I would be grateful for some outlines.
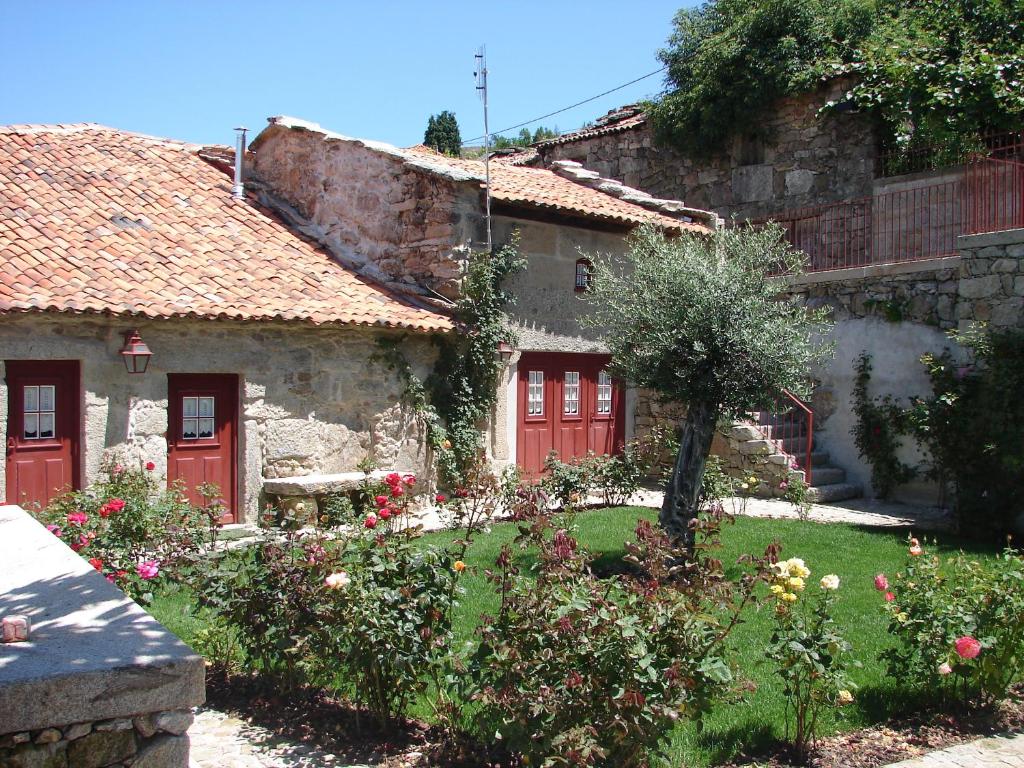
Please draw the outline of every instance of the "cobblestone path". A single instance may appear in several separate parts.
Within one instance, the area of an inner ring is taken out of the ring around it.
[[[1024,733],[1015,735],[990,737],[930,753],[920,757],[892,764],[885,768],[1024,768]]]

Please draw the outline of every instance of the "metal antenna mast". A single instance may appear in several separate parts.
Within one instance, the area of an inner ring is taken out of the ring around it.
[[[488,73],[485,55],[485,47],[481,46],[475,56],[476,70],[474,74],[476,78],[476,88],[483,102],[484,124],[485,176],[485,215],[487,235],[487,249],[489,253],[492,248],[491,217],[491,194],[489,165],[490,139],[488,117],[488,92],[487,77]]]

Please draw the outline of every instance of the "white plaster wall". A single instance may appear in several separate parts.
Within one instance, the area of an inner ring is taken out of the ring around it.
[[[167,373],[232,373],[240,375],[238,467],[240,516],[253,521],[258,513],[263,478],[353,470],[362,459],[372,457],[382,466],[413,470],[429,479],[429,459],[416,418],[400,403],[401,385],[390,371],[370,362],[378,332],[348,328],[318,328],[298,324],[184,320],[130,322],[118,319],[34,314],[0,317],[0,359],[77,359],[82,363],[83,401],[83,481],[87,484],[96,478],[104,455],[115,451],[131,461],[155,461],[159,475],[166,477]],[[146,375],[128,375],[119,354],[125,331],[135,326],[154,354]],[[426,335],[407,334],[403,349],[419,376],[427,376],[435,354]],[[6,429],[6,385],[0,385],[0,428]]]
[[[851,431],[855,424],[852,403],[856,361],[863,350],[870,355],[873,368],[870,389],[872,395],[892,395],[901,405],[907,405],[913,395],[927,396],[931,390],[925,370],[919,360],[922,354],[956,348],[942,331],[931,326],[907,322],[892,323],[876,318],[858,318],[838,321],[829,336],[835,343],[835,356],[812,373],[821,381],[815,401],[816,419],[815,432],[817,446],[829,452],[832,463],[847,470],[848,481],[862,484],[867,495],[871,495],[871,468],[858,454]],[[935,503],[938,497],[937,485],[919,478],[897,490],[895,499],[911,502]],[[918,464],[922,458],[912,440],[907,438],[898,454],[901,460],[913,466]]]

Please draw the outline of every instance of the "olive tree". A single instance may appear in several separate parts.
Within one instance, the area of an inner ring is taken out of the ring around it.
[[[758,229],[746,226],[720,228],[712,232],[689,232],[670,238],[652,226],[639,228],[630,238],[624,256],[588,255],[595,268],[586,299],[590,310],[581,321],[602,331],[612,356],[611,373],[631,385],[652,390],[664,401],[685,404],[678,453],[666,490],[659,521],[678,544],[692,545],[691,521],[697,514],[703,473],[717,423],[722,417],[733,417],[768,405],[783,389],[806,394],[809,365],[827,351],[820,339],[825,319],[823,312],[809,311],[785,295],[783,280],[774,273],[800,273],[805,257],[782,239],[782,229],[774,225]]]

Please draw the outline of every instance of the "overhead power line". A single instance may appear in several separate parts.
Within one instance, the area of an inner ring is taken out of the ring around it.
[[[489,135],[500,135],[519,128],[541,121],[591,102],[660,73],[668,69],[668,65],[664,65],[658,69],[628,82],[605,91],[601,93],[560,109],[495,132]],[[487,137],[482,135],[461,142],[463,146]]]

